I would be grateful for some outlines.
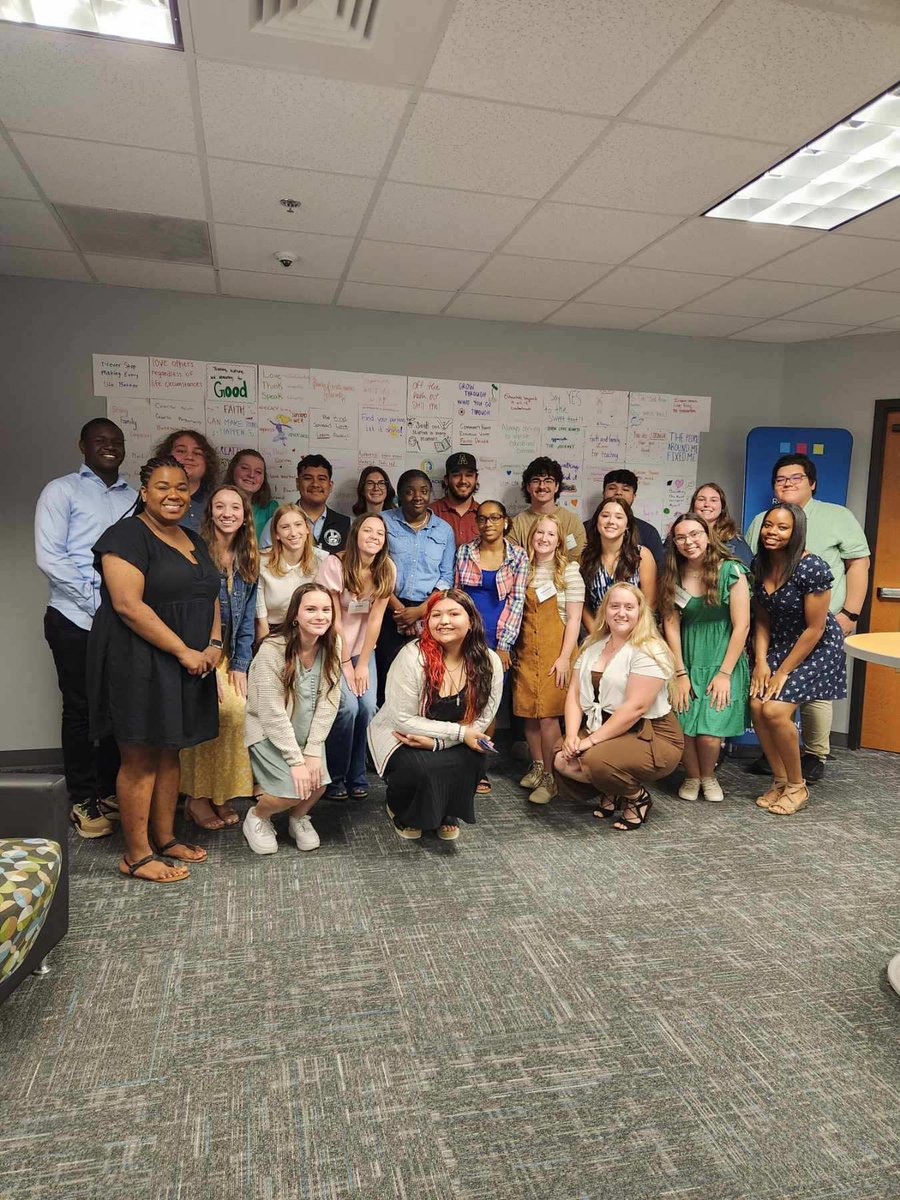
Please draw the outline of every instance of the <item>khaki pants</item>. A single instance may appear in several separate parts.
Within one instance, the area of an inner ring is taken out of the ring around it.
[[[584,783],[554,771],[560,794],[570,799],[587,802],[601,792],[616,795],[635,791],[645,784],[669,775],[677,766],[681,759],[684,743],[681,727],[674,712],[655,720],[643,719],[627,732],[590,748],[579,759],[591,783]],[[587,730],[581,730],[581,737],[587,736]],[[563,746],[560,738],[555,750]]]
[[[824,760],[830,754],[830,735],[833,717],[833,702],[829,700],[816,700],[800,705],[800,714],[804,751]]]

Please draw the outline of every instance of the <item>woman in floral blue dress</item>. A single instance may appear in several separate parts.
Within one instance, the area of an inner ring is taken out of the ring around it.
[[[828,564],[817,555],[806,553],[806,519],[802,508],[792,504],[778,504],[764,514],[754,566],[755,664],[750,686],[752,721],[774,777],[770,789],[757,799],[757,805],[777,815],[791,815],[806,805],[809,793],[802,775],[798,732],[794,719],[796,706],[811,700],[839,699],[846,697],[846,664],[842,632],[829,608],[833,577]]]

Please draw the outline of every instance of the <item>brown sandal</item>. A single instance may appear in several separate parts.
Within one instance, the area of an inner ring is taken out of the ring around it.
[[[119,870],[120,875],[151,883],[164,884],[179,882],[189,878],[190,874],[186,867],[181,866],[177,867],[168,863],[163,864],[173,870],[184,872],[165,878],[155,877],[137,874],[138,870],[153,861],[165,862],[158,854],[152,853],[131,864],[124,855]],[[123,864],[126,869],[122,869]]]
[[[787,778],[774,778],[772,784],[768,790],[756,799],[756,805],[767,810],[771,808],[772,805],[780,802],[784,790],[787,786]]]
[[[227,827],[224,819],[216,813],[209,801],[211,815],[207,817],[198,817],[195,813],[194,809],[195,797],[188,797],[184,804],[184,814],[186,819],[205,831],[218,831]]]
[[[769,806],[768,811],[775,815],[793,815],[807,805],[809,793],[805,783],[793,785],[787,785],[784,789],[780,798],[777,802]]]
[[[158,846],[156,850],[157,855],[167,856],[177,862],[188,864],[199,864],[207,861],[208,855],[205,849],[197,845],[185,842],[178,838],[174,838],[162,845]],[[171,853],[172,847],[181,846],[190,851],[198,852],[203,856],[187,858],[181,855],[175,855]]]

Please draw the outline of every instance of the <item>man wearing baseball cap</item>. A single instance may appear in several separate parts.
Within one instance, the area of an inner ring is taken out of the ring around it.
[[[476,519],[477,503],[474,498],[478,485],[477,463],[473,455],[466,452],[456,452],[449,456],[445,465],[445,475],[442,481],[445,495],[431,504],[432,512],[451,526],[457,546],[475,540],[479,535]]]

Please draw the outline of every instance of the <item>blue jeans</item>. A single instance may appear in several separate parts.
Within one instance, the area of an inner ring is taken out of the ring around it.
[[[369,686],[362,696],[357,697],[351,690],[342,672],[340,705],[331,730],[326,740],[326,760],[333,785],[344,781],[347,787],[366,787],[366,740],[367,730],[376,710],[377,679],[374,653],[369,660]],[[355,667],[359,658],[355,655],[351,660]]]

